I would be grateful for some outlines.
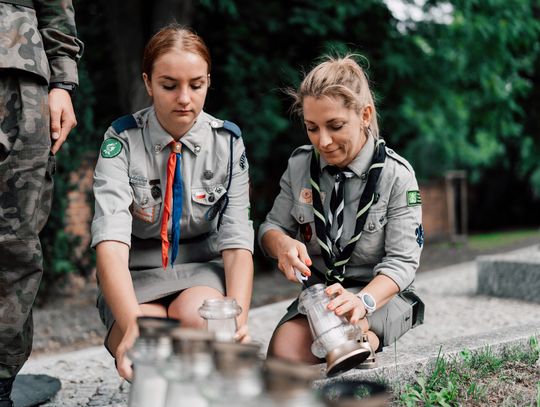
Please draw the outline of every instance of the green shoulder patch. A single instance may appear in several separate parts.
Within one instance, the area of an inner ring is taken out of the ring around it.
[[[419,190],[410,190],[412,191],[407,191],[407,206],[412,206],[421,205],[422,203],[420,192]]]
[[[118,139],[114,138],[105,139],[101,146],[101,156],[104,158],[113,158],[115,157],[121,152],[122,148],[122,144]]]

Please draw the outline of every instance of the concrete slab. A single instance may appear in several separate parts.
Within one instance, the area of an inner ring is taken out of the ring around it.
[[[526,254],[510,254],[487,256],[482,256],[477,259],[478,275],[478,294],[489,295],[508,298],[516,298],[540,303],[540,251],[534,251]]]

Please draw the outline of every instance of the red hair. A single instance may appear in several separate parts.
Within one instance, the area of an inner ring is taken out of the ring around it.
[[[179,46],[181,50],[199,55],[204,59],[207,64],[209,74],[211,69],[211,57],[208,49],[201,37],[196,34],[190,29],[184,26],[177,24],[171,24],[158,31],[149,41],[144,50],[142,65],[142,71],[147,74],[149,78],[151,78],[154,62],[161,56],[169,52],[174,48]]]

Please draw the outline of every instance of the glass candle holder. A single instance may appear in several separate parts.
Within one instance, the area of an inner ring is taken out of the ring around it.
[[[237,330],[237,324],[236,319],[242,310],[234,298],[226,297],[219,299],[207,299],[199,309],[199,314],[205,321],[207,330],[214,333],[216,341],[225,342],[229,342],[233,341]]]

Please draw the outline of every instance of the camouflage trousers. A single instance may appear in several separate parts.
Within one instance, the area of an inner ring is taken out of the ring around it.
[[[41,244],[38,235],[44,226],[50,211],[53,185],[52,178],[55,161],[50,152],[48,92],[46,84],[37,76],[19,70],[0,69],[0,379],[15,376],[27,359],[31,351],[33,331],[32,308],[43,272]]]

